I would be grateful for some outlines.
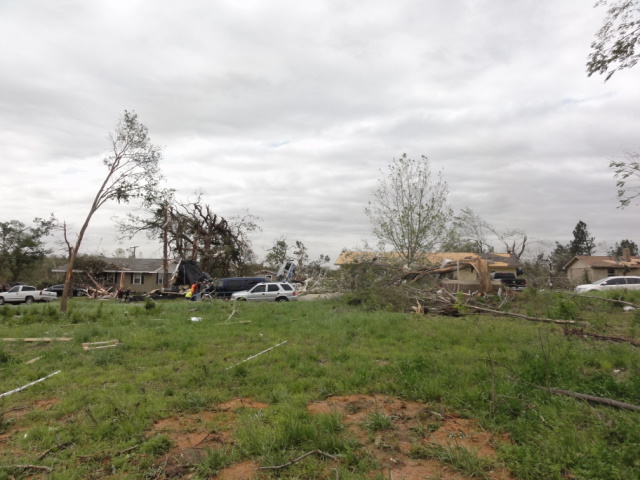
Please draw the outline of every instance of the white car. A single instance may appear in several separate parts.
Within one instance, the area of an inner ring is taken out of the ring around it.
[[[575,288],[576,292],[580,293],[592,291],[603,291],[617,289],[640,290],[640,276],[613,276],[611,277],[607,277],[596,281],[591,284],[580,285]]]
[[[231,300],[246,301],[274,301],[278,302],[287,301],[297,301],[297,293],[295,289],[291,284],[284,282],[267,282],[265,283],[259,283],[249,290],[245,291],[236,292],[231,295]]]

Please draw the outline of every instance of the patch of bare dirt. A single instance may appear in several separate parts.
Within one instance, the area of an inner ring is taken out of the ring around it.
[[[311,414],[338,412],[349,430],[379,462],[384,476],[399,480],[422,480],[428,478],[438,478],[444,480],[464,479],[469,477],[435,460],[409,458],[412,447],[437,443],[443,446],[460,446],[488,459],[495,459],[495,448],[499,443],[508,441],[508,438],[497,438],[479,427],[476,422],[456,416],[440,410],[434,410],[422,403],[408,402],[393,397],[354,395],[350,396],[331,397],[324,401],[311,404],[307,407]],[[388,429],[373,432],[365,426],[375,413],[388,417],[392,426]],[[497,468],[487,474],[491,480],[511,480],[512,478],[504,468]]]
[[[498,444],[509,441],[508,437],[498,438],[483,430],[474,421],[432,408],[422,403],[408,402],[395,398],[383,396],[354,395],[334,397],[308,405],[308,411],[312,414],[339,412],[348,430],[379,462],[383,476],[397,480],[422,480],[432,478],[444,480],[461,480],[469,477],[436,460],[410,458],[409,453],[414,446],[435,443],[445,446],[455,445],[464,447],[488,459],[495,459],[495,449]],[[158,421],[149,435],[163,433],[172,440],[174,447],[162,460],[166,467],[160,478],[191,478],[191,474],[183,466],[196,463],[201,457],[205,448],[218,448],[231,447],[234,441],[232,437],[236,412],[240,408],[267,409],[268,405],[245,398],[232,400],[221,405],[213,412],[206,412]],[[257,463],[249,461],[231,465],[212,478],[220,480],[254,480],[265,478]],[[375,413],[386,416],[390,420],[391,428],[373,432],[365,425]],[[487,475],[492,480],[513,480],[504,468],[496,468]],[[214,423],[223,427],[211,434],[211,427]],[[287,478],[285,467],[280,478]]]
[[[430,405],[384,396],[353,395],[332,397],[308,405],[308,411],[312,414],[338,413],[347,429],[380,464],[380,472],[370,472],[372,476],[379,473],[385,478],[397,480],[423,480],[427,479],[462,480],[469,477],[436,460],[412,458],[408,456],[413,448],[437,443],[443,446],[461,446],[487,459],[494,459],[496,446],[509,441],[508,436],[498,437],[481,429],[477,423]],[[173,448],[156,459],[157,479],[194,479],[193,467],[206,457],[206,449],[232,448],[234,443],[233,435],[239,409],[265,409],[268,405],[247,398],[239,398],[220,404],[213,410],[157,420],[147,434],[148,438],[161,434],[170,438]],[[37,402],[27,407],[5,412],[4,419],[11,419],[12,426],[0,436],[0,448],[7,448],[12,436],[20,432],[19,419],[35,408],[50,409],[59,402],[56,398]],[[265,472],[258,470],[259,464],[251,460],[228,466],[213,478],[220,480],[256,480],[267,477]],[[383,415],[390,423],[389,428],[373,431],[370,426],[374,414]],[[507,471],[497,467],[487,475],[492,480],[513,480]],[[327,472],[333,477],[333,462],[328,462]],[[280,470],[281,478],[287,478],[287,468]]]

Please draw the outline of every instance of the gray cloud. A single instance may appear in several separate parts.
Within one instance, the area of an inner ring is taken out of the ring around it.
[[[404,152],[413,157],[427,155],[449,184],[451,204],[457,209],[468,206],[499,228],[523,228],[531,238],[567,242],[578,219],[586,222],[598,241],[640,240],[636,207],[618,210],[609,158],[638,148],[639,68],[618,73],[608,82],[585,76],[585,60],[603,12],[579,1],[474,2],[463,0],[448,2],[405,0],[394,2],[251,2],[96,2],[27,0],[0,4],[0,147],[2,168],[3,220],[17,218],[26,221],[51,212],[79,227],[105,169],[100,162],[108,146],[106,138],[124,109],[135,110],[149,129],[154,142],[166,148],[162,167],[168,182],[184,199],[201,189],[216,212],[229,217],[245,209],[262,218],[263,231],[253,237],[257,252],[280,236],[305,242],[317,254],[337,255],[341,248],[357,245],[370,231],[363,211],[374,190],[381,170]],[[125,213],[127,206],[109,205],[94,218],[84,245],[87,250],[103,249],[110,253],[116,248],[112,218]],[[136,238],[146,256],[159,255],[158,246]]]

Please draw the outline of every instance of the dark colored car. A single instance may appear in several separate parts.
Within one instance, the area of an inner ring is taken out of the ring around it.
[[[209,297],[226,298],[230,298],[232,294],[239,291],[243,291],[251,289],[255,285],[266,281],[265,277],[238,277],[234,278],[222,278],[218,280],[208,288],[201,290],[200,294],[204,295],[208,294]]]
[[[55,285],[48,287],[44,289],[46,291],[55,292],[58,297],[62,297],[64,286],[64,284],[58,284],[60,285]],[[72,292],[73,290],[72,296],[88,296],[87,290],[76,286],[72,286]]]

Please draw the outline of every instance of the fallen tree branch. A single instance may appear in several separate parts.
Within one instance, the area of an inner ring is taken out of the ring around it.
[[[332,459],[337,463],[340,460],[335,456],[327,453],[317,449],[306,453],[299,457],[291,461],[281,465],[277,466],[271,466],[259,467],[258,470],[273,470],[285,468],[292,465],[313,454],[322,455]]]
[[[38,465],[6,465],[4,466],[0,465],[0,468],[10,469],[27,470],[39,470],[49,472],[49,473],[53,471],[54,470],[50,467]]]
[[[569,335],[582,336],[594,338],[598,340],[618,342],[619,343],[628,343],[635,346],[640,347],[640,341],[625,337],[618,337],[614,336],[602,335],[594,333],[586,332],[582,329],[564,329],[565,335]]]
[[[226,322],[228,322],[233,316],[236,312],[236,304],[234,304],[234,306],[233,310],[229,316],[225,321]]]
[[[508,316],[525,319],[526,320],[546,323],[565,324],[584,326],[588,326],[590,324],[587,322],[583,322],[571,320],[561,320],[542,318],[535,317],[531,317],[524,315],[513,313],[500,311],[472,305],[466,304],[463,306],[469,308],[479,311],[481,311],[503,316]]]
[[[1,340],[6,341],[13,341],[36,342],[43,342],[64,341],[70,341],[73,339],[69,337],[63,337],[51,338],[45,337],[43,338],[4,338]]]
[[[596,403],[621,409],[640,412],[640,406],[629,404],[606,398],[589,395],[553,388],[536,387],[555,394],[567,396],[584,400],[592,403]]]
[[[640,406],[626,403],[611,399],[574,392],[569,391],[552,387],[545,387],[533,384],[523,380],[519,380],[534,388],[558,395],[561,395],[584,400],[589,402],[626,410],[640,412]],[[519,381],[518,380],[508,375],[506,376],[511,380]]]
[[[581,294],[572,292],[565,292],[570,294],[571,295],[576,296],[582,298],[587,298],[592,299],[601,300],[613,303],[618,303],[630,306],[635,308],[640,309],[640,305],[635,304],[630,302],[619,300],[596,296],[588,295]]]
[[[56,450],[56,451],[66,447],[67,446],[73,443],[72,441],[68,441],[52,447],[48,449],[44,452],[38,457],[38,460],[42,460],[52,451]]]
[[[7,392],[0,394],[0,398],[4,397],[23,390],[29,387],[45,380],[61,372],[61,370],[60,370],[51,374],[32,382],[23,386]]]
[[[224,370],[228,370],[237,366],[241,364],[267,352],[288,342],[286,340],[276,345],[256,354],[251,356],[240,362],[234,365],[229,367]]]

